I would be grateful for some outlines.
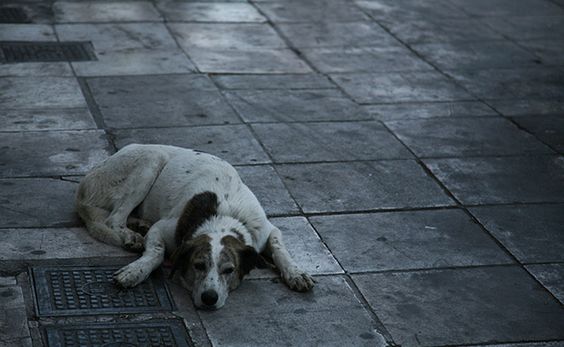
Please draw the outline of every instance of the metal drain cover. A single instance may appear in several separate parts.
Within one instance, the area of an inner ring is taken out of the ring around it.
[[[10,42],[0,42],[0,61],[4,63],[46,62],[87,61],[96,60],[93,48],[91,42]]]
[[[76,346],[85,347],[116,347],[177,346],[179,347],[190,346],[189,339],[182,323],[177,320],[163,320],[161,321],[156,321],[132,323],[83,323],[79,325],[50,326],[44,327],[45,335],[48,347],[72,347]]]
[[[22,8],[16,7],[0,7],[0,23],[4,24],[7,23],[28,23],[29,20],[25,12]]]
[[[173,309],[173,304],[163,279],[162,273],[159,269],[153,273],[150,278],[134,288],[125,290],[118,287],[112,282],[112,274],[120,267],[114,266],[88,267],[38,266],[31,269],[38,311],[38,316],[58,316],[81,315],[110,314],[137,313],[161,311],[169,311]]]

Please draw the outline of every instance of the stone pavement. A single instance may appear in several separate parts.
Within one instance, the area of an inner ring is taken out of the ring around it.
[[[172,345],[172,340],[199,346],[510,346],[517,347],[564,346],[564,0],[396,0],[110,1],[62,1],[4,0],[0,1],[0,152],[0,346],[85,345]],[[81,176],[116,150],[132,142],[172,144],[211,152],[232,162],[285,235],[292,254],[318,280],[314,291],[306,294],[290,292],[271,272],[257,271],[232,294],[224,308],[215,312],[195,311],[185,291],[158,276],[135,291],[118,294],[104,283],[107,273],[135,255],[91,240],[73,211],[73,196]],[[19,54],[7,43],[16,41],[48,46]],[[57,51],[56,42],[83,43],[78,47]]]

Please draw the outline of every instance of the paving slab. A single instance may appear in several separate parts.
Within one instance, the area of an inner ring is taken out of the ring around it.
[[[180,21],[195,22],[266,22],[267,19],[262,15],[249,3],[215,3],[193,2],[161,2],[156,5],[161,12],[166,20],[172,22]]]
[[[162,17],[150,2],[146,1],[99,2],[95,1],[74,2],[57,1],[53,5],[53,9],[56,21],[60,23],[75,22],[109,22],[146,21],[161,21]]]
[[[277,167],[291,194],[306,213],[346,211],[355,211],[405,208],[451,206],[453,203],[441,189],[423,170],[414,160],[394,160],[387,161],[307,164],[294,164],[278,165]]]
[[[283,34],[291,43],[295,47],[301,48],[310,47],[351,47],[374,46],[374,45],[383,46],[397,45],[397,41],[383,29],[374,22],[365,22],[338,23],[330,22],[304,23],[279,24],[277,26]]]
[[[457,269],[358,275],[354,275],[353,279],[398,344],[413,346],[459,345],[479,343],[510,342],[562,339],[564,332],[561,328],[564,323],[564,310],[560,304],[521,268],[511,266]]]
[[[114,132],[117,146],[121,148],[131,143],[158,144],[172,145],[204,151],[218,156],[234,165],[270,163],[270,161],[268,157],[247,127],[243,125],[230,125],[226,126],[203,126],[187,128],[165,128],[145,129],[117,130]]]
[[[353,22],[366,20],[368,18],[362,11],[345,0],[335,0],[331,1],[317,0],[302,1],[298,0],[285,0],[274,2],[257,2],[256,5],[273,23],[300,22],[319,22],[321,21],[334,23],[337,22]]]
[[[394,212],[310,217],[310,220],[340,264],[350,273],[374,271],[400,270],[496,264],[508,264],[514,261],[497,245],[493,239],[476,224],[462,210],[428,210],[430,211]]]
[[[7,133],[3,133],[0,139],[0,149],[2,156],[0,163],[2,170],[0,177],[52,176],[59,175],[72,175],[85,173],[91,169],[97,164],[109,156],[110,152],[108,143],[104,132],[99,130],[85,130],[83,131],[74,131]]]
[[[239,118],[222,96],[209,78],[203,75],[184,75],[145,76],[115,77],[87,79],[87,83],[100,110],[105,123],[109,128],[151,127],[158,127],[192,125],[213,124],[240,123]]]
[[[44,24],[0,24],[0,41],[57,41],[57,39],[53,26]]]
[[[542,67],[534,68],[500,69],[478,70],[452,70],[447,73],[470,92],[479,97],[485,99],[541,99],[560,98],[564,97],[564,70]]]
[[[361,8],[373,18],[379,21],[383,21],[387,22],[394,21],[402,21],[413,20],[423,18],[466,18],[469,16],[458,7],[455,6],[447,0],[436,0],[432,2],[428,2],[415,0],[382,0],[376,1],[356,0],[355,4]]]
[[[88,109],[84,108],[75,108],[73,109],[23,109],[7,110],[3,111],[4,117],[0,117],[0,131],[19,131],[64,130],[95,129],[96,125]]]
[[[474,98],[464,90],[449,79],[436,71],[424,72],[373,73],[364,73],[334,74],[330,77],[359,103],[387,103],[410,102],[447,101],[466,101],[471,100]],[[373,88],[373,86],[378,86],[378,88]]]
[[[281,122],[304,121],[351,120],[370,119],[367,115],[363,113],[362,109],[338,90],[324,89],[308,90],[250,90],[232,91],[224,93],[230,104],[234,107],[245,122]]]
[[[508,116],[522,116],[553,115],[558,115],[564,113],[564,100],[550,99],[527,99],[523,100],[492,100],[487,102],[489,104],[503,115]]]
[[[391,104],[369,105],[362,107],[369,115],[375,119],[383,121],[388,121],[408,119],[423,119],[437,117],[478,117],[497,116],[497,112],[487,105],[478,101],[469,101],[465,102],[439,102],[435,103],[427,102]]]
[[[318,74],[288,74],[286,75],[215,75],[211,77],[220,88],[229,90],[246,89],[321,89],[325,88],[329,89],[336,88],[329,80],[326,76]]]
[[[562,213],[564,205],[560,204],[548,205],[538,205],[486,206],[471,208],[471,212],[490,233],[496,238],[522,263],[547,262],[553,262],[564,261],[564,217]]]
[[[564,158],[557,156],[519,156],[515,157],[506,157],[435,159],[424,160],[425,164],[433,173],[455,196],[458,200],[467,205],[495,203],[559,202],[564,201]]]
[[[494,344],[482,345],[480,346],[489,347],[563,347],[564,345],[564,341],[553,341],[551,342],[540,342],[520,343],[498,344]]]
[[[390,121],[385,122],[386,126],[408,147],[419,157],[451,157],[497,155],[510,155],[540,153],[554,153],[551,149],[539,141],[535,137],[520,129],[508,120],[501,117],[491,117],[485,118],[476,117],[472,118],[436,118]]]
[[[41,76],[50,77],[72,77],[73,73],[71,66],[68,62],[37,62],[33,63],[27,62],[25,63],[20,63],[0,64],[0,77],[37,77]]]
[[[564,9],[548,1],[524,0],[480,0],[472,1],[471,3],[464,0],[450,0],[453,4],[461,8],[470,15],[475,16],[535,16],[558,15],[564,15]]]
[[[353,345],[358,346],[385,346],[384,341],[375,329],[374,324],[344,279],[340,277],[318,277],[316,286],[311,292],[305,293],[291,292],[284,284],[267,281],[246,281],[236,290],[232,292],[226,304],[221,310],[212,312],[200,311],[199,313],[213,346],[279,346],[281,342],[289,346],[299,345],[308,346],[316,345],[331,346]],[[241,319],[241,312],[246,312],[245,319]],[[256,332],[260,326],[260,333]]]
[[[534,40],[520,41],[517,43],[527,49],[540,58],[540,62],[541,60],[544,65],[551,65],[560,66],[564,65],[564,47],[558,43],[560,43],[559,39],[543,39],[539,40]],[[560,37],[562,37],[563,33]]]
[[[22,289],[16,285],[11,285],[0,288],[0,345],[5,346],[29,346],[30,334],[27,321],[26,310]]]
[[[31,179],[0,179],[0,221],[0,228],[39,227],[75,226],[80,223],[76,214],[74,204],[75,196],[78,185],[75,183],[57,179],[41,178],[35,178]]]
[[[0,108],[33,108],[56,107],[63,108],[82,107],[86,107],[86,103],[83,97],[78,83],[75,78],[55,77],[10,77],[0,79]]]
[[[367,160],[380,159],[405,159],[414,157],[380,122],[370,121],[368,122],[333,122],[311,123],[294,123],[288,124],[280,123],[258,124],[251,125],[258,138],[273,158],[274,162],[300,162],[323,161]]]
[[[548,115],[543,117],[533,116],[517,117],[513,119],[518,125],[534,135],[542,141],[550,146],[560,152],[564,152],[564,119],[562,116],[554,115],[552,116]]]
[[[431,70],[433,68],[406,48],[399,46],[381,47],[339,48],[306,48],[300,50],[307,60],[320,71],[324,73],[364,72],[417,71]]]
[[[251,190],[256,196],[268,215],[295,214],[299,213],[299,209],[287,190],[282,181],[272,166],[267,165],[243,166],[236,168],[243,181]]]
[[[539,264],[537,265],[527,265],[526,269],[531,272],[536,279],[540,281],[542,285],[546,287],[560,302],[564,304],[564,264]]]
[[[557,40],[561,38],[564,33],[564,25],[562,21],[564,18],[562,15],[556,16],[548,15],[550,16],[538,17],[534,16],[530,17],[524,16],[485,18],[481,21],[496,31],[513,40],[526,40],[550,38]]]

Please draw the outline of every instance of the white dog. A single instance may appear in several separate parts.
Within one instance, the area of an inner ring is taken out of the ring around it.
[[[144,281],[164,260],[165,252],[169,254],[173,263],[172,274],[176,273],[181,283],[191,291],[195,306],[202,308],[216,309],[223,306],[230,290],[237,288],[244,275],[254,268],[265,264],[260,252],[270,257],[278,268],[285,283],[293,290],[302,291],[310,290],[314,284],[312,277],[301,270],[291,258],[282,241],[280,230],[270,223],[256,197],[242,181],[233,167],[223,160],[211,155],[187,149],[162,145],[144,145],[132,144],[122,149],[92,170],[80,183],[77,196],[77,210],[91,235],[101,241],[130,250],[144,251],[141,257],[115,273],[114,279],[123,287],[132,287]],[[151,226],[145,237],[128,226],[134,221]]]

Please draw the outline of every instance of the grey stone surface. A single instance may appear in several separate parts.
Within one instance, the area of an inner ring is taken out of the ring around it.
[[[528,131],[553,148],[560,152],[564,152],[564,118],[560,115],[549,115],[540,117],[534,116],[516,117],[514,120],[518,125]]]
[[[86,104],[77,81],[73,78],[57,77],[12,77],[0,79],[0,108],[27,108],[58,107],[62,108],[81,107],[86,107]]]
[[[513,263],[511,258],[477,225],[462,210],[429,210],[431,211],[397,212],[310,217],[310,220],[324,241],[343,267],[349,272],[357,272],[414,269]]]
[[[378,46],[393,45],[397,45],[397,41],[384,30],[375,23],[367,21],[367,22],[338,23],[328,22],[304,23],[279,24],[278,27],[286,38],[296,47],[300,48],[307,47],[345,47],[350,46],[354,47],[365,46],[372,46],[377,42]]]
[[[58,41],[52,26],[44,24],[0,24],[0,41]]]
[[[368,0],[356,0],[355,3],[372,17],[379,21],[389,22],[404,21],[409,21],[424,18],[466,18],[469,16],[458,7],[447,0],[435,0],[431,2],[427,1],[411,0],[380,0],[376,1]]]
[[[88,1],[78,2],[56,1],[53,5],[53,10],[55,14],[55,18],[57,22],[109,22],[120,21],[124,22],[131,21],[161,21],[162,17],[160,15],[151,3],[147,1],[131,1],[109,2]]]
[[[564,25],[562,22],[563,16],[551,16],[537,17],[518,16],[512,17],[499,17],[482,19],[483,24],[484,23],[505,36],[515,40],[526,40],[548,38],[559,40],[564,34]]]
[[[564,110],[564,100],[550,99],[524,99],[520,100],[492,100],[487,102],[489,104],[503,115],[508,116],[520,116],[553,115],[563,114]]]
[[[407,49],[398,45],[399,46],[381,47],[339,48],[312,48],[300,49],[305,58],[320,71],[324,73],[361,72],[379,72],[402,71],[421,71],[430,70],[433,68]]]
[[[553,39],[532,40],[522,41],[518,41],[519,45],[523,46],[534,54],[539,57],[543,64],[548,65],[555,65],[560,66],[564,65],[564,46],[560,44],[560,40],[557,38]],[[564,35],[564,27],[562,30],[563,32],[560,36]]]
[[[564,260],[564,213],[564,204],[546,205],[489,206],[470,208],[471,212],[489,232],[501,242],[519,261],[524,263],[545,262],[556,262]]]
[[[350,5],[346,0],[335,0],[331,1],[319,0],[311,0],[307,1],[295,0],[285,0],[274,2],[257,2],[257,6],[273,23],[282,22],[319,22],[321,21],[334,23],[337,22],[352,22],[365,20],[367,18],[359,8]]]
[[[357,105],[339,91],[326,89],[316,90],[250,90],[232,91],[225,93],[228,100],[245,122],[279,122],[302,121],[349,120],[370,119]]]
[[[561,8],[549,1],[523,0],[475,0],[470,3],[464,0],[450,0],[453,4],[461,8],[470,15],[475,16],[532,16],[555,15],[564,15],[564,9]]]
[[[290,74],[286,75],[216,75],[211,77],[221,89],[233,90],[240,89],[311,89],[336,88],[326,76],[318,74]]]
[[[540,281],[542,285],[546,287],[560,302],[564,304],[564,264],[540,264],[536,265],[526,265],[527,270],[531,272],[535,278]]]
[[[103,132],[95,130],[83,130],[85,131],[43,132],[5,133],[0,138],[0,151],[1,155],[0,164],[2,170],[1,177],[51,176],[58,175],[72,175],[85,173],[98,163],[109,156],[109,145]]]
[[[425,102],[428,101],[447,101],[470,100],[474,98],[460,87],[446,77],[435,71],[429,71],[427,72],[372,73],[338,74],[331,75],[332,79],[339,85],[359,103],[389,103],[413,101]],[[376,89],[372,86],[378,86]]]
[[[78,217],[74,211],[74,198],[77,187],[76,183],[56,179],[42,178],[34,178],[32,179],[0,179],[0,228],[43,227],[76,226],[79,222]]]
[[[181,127],[171,128],[120,130],[115,131],[116,145],[121,148],[130,143],[151,143],[173,145],[200,150],[216,155],[227,161],[233,165],[242,164],[257,164],[271,162],[260,146],[260,145],[245,125],[229,125],[227,126],[205,126],[185,128]]]
[[[494,116],[498,113],[482,102],[474,101],[469,102],[449,102],[427,103],[414,103],[392,104],[369,105],[363,107],[368,114],[377,120],[388,121],[408,119],[421,119],[437,117],[471,117]]]
[[[67,130],[90,129],[95,129],[96,125],[87,108],[76,108],[74,109],[23,109],[7,110],[3,111],[3,117],[0,117],[0,131],[29,131],[52,130]]]
[[[427,166],[463,204],[476,204],[530,202],[564,202],[564,158],[557,156],[518,156],[518,157],[443,159],[423,160]]]
[[[41,76],[58,77],[73,77],[73,72],[69,63],[65,62],[37,62],[35,63],[27,62],[25,63],[0,64],[0,77],[37,77]]]
[[[261,165],[259,166],[246,166],[236,167],[243,181],[251,190],[256,196],[268,215],[295,214],[300,212],[296,204],[285,187],[282,181],[271,165]]]
[[[380,122],[370,121],[368,122],[338,122],[316,123],[296,123],[286,124],[282,123],[256,124],[252,126],[258,138],[263,144],[275,162],[301,162],[324,161],[360,160],[383,159],[402,159],[413,158],[410,153]]]
[[[508,120],[501,117],[493,117],[483,118],[475,117],[473,118],[437,118],[390,121],[385,122],[386,126],[390,128],[406,146],[410,148],[419,157],[446,157],[469,156],[500,155],[526,154],[539,153],[555,153],[531,135],[521,130]]]
[[[441,270],[361,275],[352,276],[355,282],[397,342],[402,345],[417,346],[458,345],[462,344],[563,339],[564,332],[561,328],[564,323],[564,311],[561,305],[522,269],[518,267],[486,267],[482,268]]]
[[[361,210],[448,206],[453,204],[451,200],[414,160],[395,160],[389,161],[335,163],[279,165],[278,170],[291,193],[305,212],[311,213],[320,212],[355,211]]]
[[[281,283],[274,283],[270,281],[247,281],[238,289],[231,294],[225,306],[220,311],[214,312],[200,311],[200,315],[211,341],[214,346],[271,346],[278,345],[282,342],[288,345],[305,345],[342,346],[345,335],[347,343],[357,346],[384,346],[370,318],[353,293],[349,285],[340,277],[319,277],[314,292],[304,293],[292,292]],[[244,320],[241,316],[241,312],[246,312]],[[259,326],[261,333],[256,333]]]
[[[7,346],[28,346],[26,343],[30,336],[26,314],[26,308],[23,295],[22,290],[19,286],[9,286],[0,288],[0,345]]]
[[[259,13],[251,4],[245,3],[216,3],[194,2],[178,2],[164,1],[157,4],[158,9],[162,12],[165,19],[169,21],[208,22],[265,22],[266,18]]]
[[[146,127],[163,127],[191,125],[237,123],[241,122],[236,114],[222,96],[207,76],[201,75],[166,75],[164,76],[148,76],[116,77],[88,79],[88,84],[99,107],[106,125],[111,128]]]

